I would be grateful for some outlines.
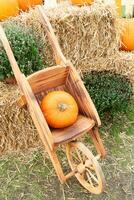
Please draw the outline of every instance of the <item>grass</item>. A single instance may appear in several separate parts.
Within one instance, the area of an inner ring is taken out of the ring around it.
[[[101,129],[103,139],[105,143],[108,153],[107,157],[101,163],[102,168],[104,172],[106,179],[106,189],[104,193],[98,196],[89,194],[87,191],[80,186],[75,178],[70,179],[67,185],[61,186],[56,176],[52,165],[48,156],[41,148],[32,150],[24,154],[22,153],[12,153],[8,155],[1,157],[0,162],[0,200],[53,200],[51,199],[60,200],[81,200],[79,199],[88,200],[92,199],[97,200],[117,200],[125,199],[132,200],[133,198],[134,192],[134,156],[133,152],[134,146],[134,102],[131,102],[126,112],[121,114],[114,115],[114,118],[104,123]],[[68,167],[65,156],[62,151],[59,151],[60,160],[62,161],[64,168]],[[88,147],[92,149],[93,145],[90,143],[88,143],[92,141],[86,135],[85,142]]]
[[[130,135],[134,135],[134,100],[131,100],[127,108],[124,112],[120,113],[121,112],[117,113],[114,113],[111,119],[106,120],[104,121],[103,119],[102,129],[101,127],[102,132],[107,132],[107,131],[116,139],[117,143],[120,137],[120,133],[122,133],[122,132],[126,134],[132,136]]]
[[[0,161],[0,198],[1,200],[12,199],[19,199],[34,200],[43,199],[45,196],[44,180],[47,179],[50,174],[51,174],[52,170],[50,170],[49,165],[50,161],[48,159],[47,164],[47,166],[44,159],[43,161],[43,156],[41,151],[37,150],[37,151],[32,152],[32,154],[27,154],[27,156],[22,154],[21,155],[13,154],[12,155],[3,157]]]

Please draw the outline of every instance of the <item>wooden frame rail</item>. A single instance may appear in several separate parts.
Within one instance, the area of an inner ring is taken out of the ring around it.
[[[21,90],[24,94],[26,98],[30,113],[37,129],[38,129],[39,133],[40,136],[44,144],[45,143],[46,145],[46,140],[49,146],[51,150],[52,148],[53,150],[53,138],[50,130],[40,108],[29,84],[24,74],[22,74],[16,61],[9,43],[5,33],[1,25],[0,28],[0,38],[7,55],[13,71],[17,82]]]

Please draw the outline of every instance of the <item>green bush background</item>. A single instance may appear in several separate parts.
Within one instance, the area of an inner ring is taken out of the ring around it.
[[[133,90],[132,85],[128,79],[118,74],[114,74],[109,71],[104,71],[100,72],[93,72],[84,76],[84,82],[87,89],[90,95],[93,100],[98,111],[101,116],[102,116],[109,113],[111,115],[115,113],[115,112],[124,111],[127,109],[128,103],[132,95]]]
[[[41,44],[37,41],[35,36],[33,35],[29,29],[27,29],[20,27],[16,25],[11,24],[9,25],[5,25],[4,27],[7,37],[9,40],[15,57],[22,72],[26,74],[24,75],[28,75],[34,72],[43,68],[44,66],[43,62],[43,58],[40,52]],[[5,78],[13,76],[13,73],[6,54],[1,43],[0,52],[0,80],[4,80]]]

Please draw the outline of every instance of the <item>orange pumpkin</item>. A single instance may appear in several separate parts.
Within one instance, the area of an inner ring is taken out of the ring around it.
[[[83,6],[81,5],[91,4],[95,1],[93,0],[71,0],[72,4],[76,5],[80,5]]]
[[[121,49],[124,50],[129,51],[134,50],[134,19],[124,19],[122,22],[124,27],[123,31],[121,35],[121,39],[122,45]]]
[[[19,5],[20,10],[26,11],[27,10],[31,7],[36,5],[44,3],[43,2],[43,0],[18,0],[19,4]]]
[[[41,103],[41,108],[47,122],[51,127],[56,128],[63,128],[71,125],[77,120],[78,112],[78,107],[76,102],[72,96],[68,93],[64,91],[54,91],[49,93],[43,98],[43,99]]]
[[[0,0],[0,20],[6,19],[7,18],[11,16],[16,16],[19,12],[18,0]]]

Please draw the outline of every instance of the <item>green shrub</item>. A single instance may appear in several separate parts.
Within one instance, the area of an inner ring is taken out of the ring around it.
[[[38,41],[37,43],[36,39],[28,29],[25,29],[16,25],[11,25],[7,24],[9,25],[4,26],[5,31],[8,39],[9,39],[14,55],[22,72],[26,75],[28,75],[43,68],[43,60],[39,50],[39,44],[37,45]],[[10,65],[6,54],[1,44],[0,49],[0,80],[2,80],[6,78],[7,77],[11,77],[13,74],[12,70]]]
[[[86,74],[84,77],[84,82],[87,89],[91,97],[94,102],[99,114],[102,116],[105,113],[112,113],[125,110],[128,104],[128,102],[132,94],[132,85],[127,78],[124,77],[120,75],[109,72],[104,71],[102,72],[93,72],[90,74]]]

